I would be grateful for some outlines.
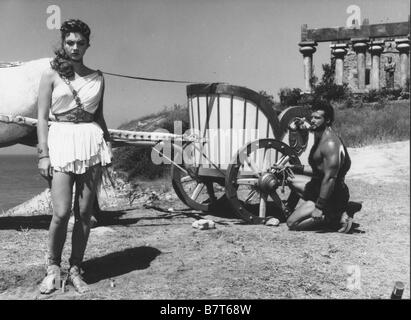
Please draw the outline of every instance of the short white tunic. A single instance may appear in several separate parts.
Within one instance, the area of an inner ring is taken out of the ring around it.
[[[97,123],[93,122],[86,123],[62,122],[53,122],[49,128],[48,139],[49,153],[51,164],[54,170],[62,172],[71,172],[77,174],[84,174],[88,168],[100,163],[103,167],[111,162],[111,155],[106,142],[103,137],[103,131]],[[97,110],[102,96],[103,82],[103,77],[97,71],[87,76],[75,79],[71,83],[73,87],[77,92],[85,111],[94,114]],[[77,107],[76,102],[70,89],[66,83],[62,82],[53,89],[51,108],[51,116],[72,110]]]

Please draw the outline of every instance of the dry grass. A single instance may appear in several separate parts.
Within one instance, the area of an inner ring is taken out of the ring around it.
[[[401,101],[388,101],[384,104],[382,103],[366,104],[362,107],[347,109],[340,109],[336,108],[336,115],[335,128],[340,132],[342,137],[348,146],[353,147],[359,147],[389,142],[409,140],[410,136],[410,100],[403,100]]]

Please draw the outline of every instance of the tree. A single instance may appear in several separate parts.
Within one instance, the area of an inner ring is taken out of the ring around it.
[[[279,96],[281,104],[281,105],[286,106],[294,106],[298,105],[301,97],[301,89],[297,88],[289,89],[291,88],[281,88],[280,91]]]
[[[313,100],[315,101],[323,99],[330,101],[338,101],[347,98],[349,91],[347,84],[339,85],[335,84],[334,77],[335,63],[335,59],[331,59],[331,64],[323,64],[322,66],[323,70],[323,74],[321,80],[317,85],[316,80],[317,79],[313,79],[312,84],[312,90]]]

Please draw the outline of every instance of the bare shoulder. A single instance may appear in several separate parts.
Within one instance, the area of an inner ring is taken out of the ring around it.
[[[341,144],[341,142],[337,135],[333,132],[331,131],[324,135],[323,140],[321,146],[321,151],[323,151],[325,153],[330,153],[340,150]]]
[[[88,67],[86,67],[84,76],[90,75],[95,73],[99,73],[100,76],[102,76],[102,74],[100,70],[98,69],[92,69]]]

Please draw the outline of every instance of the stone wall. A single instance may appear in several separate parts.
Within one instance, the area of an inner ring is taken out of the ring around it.
[[[386,87],[385,73],[384,69],[384,65],[387,61],[387,57],[391,56],[394,63],[396,63],[396,69],[394,75],[394,88],[400,88],[400,59],[398,50],[394,48],[396,47],[395,41],[386,41],[384,50],[380,57],[380,88]],[[343,82],[348,84],[348,85],[354,92],[358,92],[358,85],[357,62],[357,55],[350,45],[348,51],[344,59],[344,65]],[[370,75],[371,67],[371,55],[367,50],[366,55],[366,71],[368,75]],[[366,75],[366,89],[370,91],[370,77]]]

